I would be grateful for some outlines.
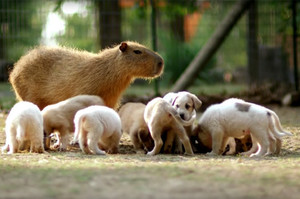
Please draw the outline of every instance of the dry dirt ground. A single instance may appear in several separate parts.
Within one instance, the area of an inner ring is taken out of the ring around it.
[[[238,156],[231,156],[209,157],[200,153],[194,156],[172,155],[159,155],[152,157],[141,154],[135,154],[130,141],[127,135],[123,135],[121,142],[121,154],[101,156],[83,154],[76,148],[71,148],[66,152],[52,152],[41,154],[20,153],[14,155],[0,154],[0,199],[13,198],[26,198],[30,199],[41,198],[128,198],[190,198],[262,198],[266,199],[299,198],[300,192],[300,108],[271,106],[270,108],[277,112],[285,129],[291,131],[295,136],[283,138],[282,155],[254,159]],[[4,129],[5,114],[0,115],[0,145],[4,144],[5,140]]]

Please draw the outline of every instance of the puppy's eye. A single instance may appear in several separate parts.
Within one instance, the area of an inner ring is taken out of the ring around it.
[[[179,108],[179,105],[177,103],[176,108]]]
[[[136,54],[140,54],[143,53],[139,50],[134,50],[133,52]]]
[[[187,104],[185,106],[186,109],[189,109],[191,106]]]

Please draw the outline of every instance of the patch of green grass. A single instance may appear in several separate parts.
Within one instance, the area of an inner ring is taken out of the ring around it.
[[[1,82],[0,85],[0,109],[8,110],[9,109],[14,105],[16,101],[15,102],[15,97],[10,84],[7,82]]]
[[[247,90],[247,85],[243,84],[239,84],[223,83],[224,84],[218,83],[220,84],[195,84],[186,90],[197,95],[217,95],[236,94]],[[154,94],[154,83],[148,83],[150,84],[137,85],[133,84],[125,91],[124,95],[141,96],[153,96]],[[160,93],[163,95],[168,92],[170,92],[171,87],[170,86],[160,85]]]

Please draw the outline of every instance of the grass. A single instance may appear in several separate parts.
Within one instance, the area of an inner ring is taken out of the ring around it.
[[[195,94],[215,95],[226,94],[232,94],[241,92],[246,90],[247,89],[247,85],[241,84],[236,84],[222,83],[224,84],[218,83],[220,84],[199,84],[192,86],[188,89],[186,90],[188,91]],[[154,83],[148,83],[150,84],[135,85],[135,84],[131,86],[126,90],[124,94],[126,95],[143,96],[143,95],[152,96],[154,95]],[[160,85],[160,90],[161,94],[167,93],[172,88],[164,85]]]

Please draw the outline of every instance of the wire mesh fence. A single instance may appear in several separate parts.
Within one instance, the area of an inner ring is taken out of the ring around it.
[[[62,45],[94,52],[124,40],[134,40],[151,47],[153,37],[151,33],[151,0],[60,0],[56,1],[46,0],[0,0],[0,54],[2,77],[5,72],[7,65],[15,62],[28,50],[37,45]],[[164,58],[166,66],[163,81],[167,83],[172,84],[184,70],[198,52],[202,48],[229,11],[236,2],[235,0],[156,0],[157,50]],[[258,0],[257,5],[257,34],[256,41],[260,49],[277,49],[286,57],[288,70],[293,66],[292,50],[291,0]],[[245,79],[239,72],[246,73],[248,56],[247,51],[248,32],[247,27],[248,20],[246,12],[232,30],[221,47],[209,62],[205,70],[199,74],[199,81],[232,81],[236,79]]]

